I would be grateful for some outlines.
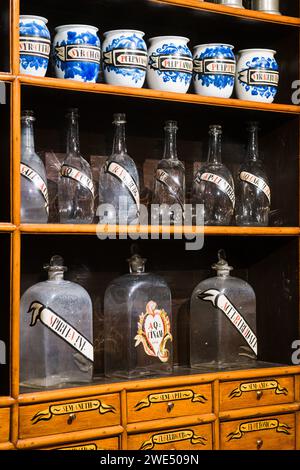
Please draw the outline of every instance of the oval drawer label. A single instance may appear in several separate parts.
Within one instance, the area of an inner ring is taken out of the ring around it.
[[[198,394],[191,390],[177,390],[179,391],[174,391],[158,393],[148,395],[146,398],[138,402],[135,406],[135,411],[139,411],[144,408],[149,407],[153,404],[162,403],[171,401],[186,400],[190,400],[194,402],[206,403],[207,399],[204,395]]]
[[[278,419],[270,419],[266,420],[261,420],[246,422],[239,425],[238,429],[234,432],[227,434],[228,441],[235,439],[241,439],[245,433],[249,432],[260,431],[264,431],[275,430],[279,433],[290,434],[289,429],[292,429],[288,424],[280,423]]]
[[[193,445],[197,444],[206,445],[207,441],[206,437],[195,435],[194,430],[185,429],[181,430],[175,431],[155,434],[147,441],[146,441],[141,445],[140,450],[152,450],[155,444],[159,445],[163,445],[172,442],[177,442],[185,440],[189,440]]]
[[[48,409],[43,410],[35,414],[31,420],[32,424],[36,424],[40,421],[46,421],[50,420],[53,416],[62,415],[72,413],[84,412],[98,410],[100,414],[104,414],[109,412],[116,413],[115,408],[111,405],[107,405],[99,400],[91,400],[79,402],[54,405],[49,406]]]
[[[277,380],[270,380],[266,381],[261,381],[245,383],[241,383],[238,387],[230,392],[229,397],[230,399],[239,397],[245,392],[257,391],[266,390],[274,390],[277,395],[283,394],[286,395],[288,394],[288,390],[284,387],[280,386]]]

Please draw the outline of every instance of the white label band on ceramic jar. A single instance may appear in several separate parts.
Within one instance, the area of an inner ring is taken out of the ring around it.
[[[124,49],[114,49],[114,50],[103,53],[103,59],[105,65],[112,65],[116,67],[137,68],[141,69],[146,70],[147,66],[148,56],[146,51],[137,50],[131,49],[132,50]]]
[[[267,197],[269,204],[271,201],[271,192],[270,188],[266,182],[261,178],[254,175],[248,172],[244,171],[239,174],[241,180],[245,182],[249,183],[260,189],[265,195]]]
[[[232,59],[219,59],[207,58],[202,60],[198,59],[194,59],[194,73],[200,73],[206,75],[224,75],[235,76],[236,70],[236,62]]]
[[[25,36],[21,36],[19,44],[20,54],[33,56],[40,57],[48,59],[50,54],[50,40],[41,38]]]
[[[212,173],[204,172],[206,173],[201,174],[200,178],[196,176],[196,181],[199,182],[201,181],[210,182],[216,185],[223,192],[228,196],[231,202],[233,207],[235,207],[235,194],[234,190],[230,184],[223,178],[219,176]]]
[[[182,208],[183,209],[184,200],[181,188],[168,173],[161,169],[156,170],[156,179],[167,187],[170,193],[178,202]]]
[[[248,85],[257,86],[277,86],[279,82],[279,72],[273,70],[258,68],[252,68],[243,70],[238,73],[238,77],[239,81]]]
[[[130,193],[134,200],[137,206],[138,210],[140,205],[139,192],[138,188],[134,180],[131,176],[128,171],[119,164],[113,161],[110,161],[105,167],[105,171],[118,178],[126,187]]]
[[[21,162],[20,167],[20,171],[21,175],[28,179],[30,181],[36,186],[43,196],[46,202],[45,207],[47,214],[49,214],[49,199],[47,185],[38,173],[30,167]]]
[[[158,55],[154,55],[153,53],[150,57],[151,61],[150,62],[150,67],[157,70],[164,71],[174,71],[188,73],[192,73],[193,67],[193,59],[186,56]]]
[[[100,48],[96,46],[86,45],[79,45],[73,44],[75,45],[71,45],[59,46],[55,47],[56,54],[61,61],[66,62],[79,61],[97,63],[97,65],[100,61],[101,55]]]
[[[92,194],[94,197],[94,185],[92,180],[86,175],[79,170],[73,167],[67,165],[63,165],[61,168],[61,176],[65,177],[70,178],[78,182],[85,188],[89,190]]]

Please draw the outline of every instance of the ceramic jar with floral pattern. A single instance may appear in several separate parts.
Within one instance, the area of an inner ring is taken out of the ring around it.
[[[51,45],[50,33],[46,25],[48,21],[46,18],[38,16],[26,15],[20,15],[19,27],[20,31],[19,43],[20,55],[20,73],[43,77],[45,76],[48,67]]]

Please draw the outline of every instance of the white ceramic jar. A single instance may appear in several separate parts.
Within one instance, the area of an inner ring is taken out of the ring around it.
[[[275,58],[276,51],[268,49],[246,49],[238,52],[237,57],[236,95],[239,99],[271,103],[273,102],[278,89],[279,77],[279,68]]]
[[[72,24],[68,25],[59,26],[55,28],[56,34],[53,43],[53,58],[55,73],[57,78],[71,79],[83,82],[96,82],[99,73],[100,67],[101,52],[100,47],[100,41],[97,35],[98,28],[88,25]]]
[[[46,25],[48,21],[46,18],[38,16],[26,15],[20,15],[19,25],[20,33],[19,39],[20,59],[20,73],[43,77],[45,76],[48,67],[51,45],[51,40],[49,31]]]
[[[103,60],[104,76],[106,83],[113,85],[126,86],[140,88],[143,86],[146,77],[147,61],[147,46],[143,39],[144,35],[143,31],[131,30],[113,30],[104,33],[105,38],[102,46]]]
[[[220,43],[221,44],[207,44],[199,45],[194,47],[193,62],[193,80],[195,92],[200,95],[215,97],[230,98],[233,92],[236,72],[236,62],[233,50],[234,46]]]
[[[193,65],[192,54],[187,45],[189,41],[188,38],[177,36],[162,36],[149,39],[150,45],[148,52],[147,81],[149,88],[164,91],[169,91],[183,93],[187,92],[191,82]]]

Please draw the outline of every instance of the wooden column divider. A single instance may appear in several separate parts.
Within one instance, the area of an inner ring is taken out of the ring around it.
[[[19,22],[20,4],[20,0],[10,0],[11,8],[11,14],[10,18],[11,30],[10,38],[11,52],[11,70],[13,75],[19,75]]]
[[[122,450],[127,450],[128,448],[127,435],[127,391],[123,389],[121,392],[120,396],[121,400],[121,423],[124,429],[124,430],[121,437],[121,446]]]
[[[213,450],[218,450],[220,447],[220,423],[219,419],[220,397],[220,391],[219,380],[215,380],[213,383],[213,412],[217,417],[213,424],[213,436],[214,434],[213,443]]]

